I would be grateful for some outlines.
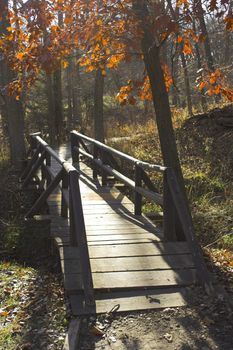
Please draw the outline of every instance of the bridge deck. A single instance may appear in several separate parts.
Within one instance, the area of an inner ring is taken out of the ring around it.
[[[91,312],[108,312],[114,305],[119,304],[121,311],[185,305],[185,287],[196,282],[196,272],[190,252],[186,243],[182,242],[163,242],[161,231],[144,216],[135,216],[133,212],[134,208],[132,202],[114,187],[101,187],[98,182],[93,182],[90,175],[91,169],[81,162],[80,186],[90,259],[96,300],[96,308],[88,308],[83,305],[81,274],[79,260],[79,247],[70,247],[68,220],[57,215],[60,210],[61,195],[59,191],[51,195],[48,201],[51,218],[51,233],[54,238],[59,249],[65,288],[70,297],[73,314],[83,314]],[[61,147],[58,152],[62,157],[69,159],[70,155],[67,147]],[[53,172],[57,173],[61,166],[53,160],[52,165]]]

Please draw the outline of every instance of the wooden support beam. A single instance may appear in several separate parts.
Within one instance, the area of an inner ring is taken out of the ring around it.
[[[205,286],[207,291],[211,291],[213,289],[212,284],[201,250],[195,234],[195,232],[191,216],[184,197],[182,192],[180,188],[174,172],[171,168],[167,168],[167,179],[172,198],[176,208],[188,245],[193,256],[194,262],[197,269],[197,273],[199,280],[203,286]]]
[[[88,248],[85,226],[82,206],[80,190],[79,183],[79,173],[75,170],[70,170],[69,175],[70,199],[72,203],[72,219],[73,223],[72,226],[74,231],[73,236],[80,249],[79,248],[80,254],[80,258],[82,277],[83,284],[84,290],[85,301],[87,305],[94,305],[95,303],[93,284],[89,253]]]
[[[142,213],[142,196],[140,193],[136,192],[135,191],[134,204],[134,211],[135,215],[141,215]],[[135,164],[135,186],[140,187],[142,187],[142,169]]]
[[[49,185],[47,188],[41,195],[37,200],[33,206],[26,215],[25,218],[31,218],[42,208],[46,201],[48,197],[54,190],[58,185],[62,179],[64,172],[64,171],[65,170],[61,169],[54,179]]]
[[[38,145],[32,157],[27,164],[21,176],[20,177],[20,181],[24,180],[25,178],[28,174],[33,165],[36,161],[38,157],[40,152],[41,152],[41,148],[40,145]]]
[[[37,171],[44,161],[46,153],[46,151],[43,151],[41,155],[36,161],[29,172],[28,173],[22,184],[22,188],[25,188],[30,182],[30,181],[36,173]]]

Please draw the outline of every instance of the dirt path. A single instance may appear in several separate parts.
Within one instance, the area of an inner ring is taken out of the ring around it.
[[[84,318],[80,343],[80,349],[85,350],[99,349],[111,350],[193,350],[212,350],[216,349],[227,350],[233,350],[233,333],[232,310],[225,302],[221,294],[212,299],[202,293],[202,289],[195,289],[192,293],[192,305],[188,307],[171,309],[169,308],[159,311],[124,314],[117,316],[101,316],[96,320],[93,318]],[[97,336],[93,323],[104,332],[104,336]]]

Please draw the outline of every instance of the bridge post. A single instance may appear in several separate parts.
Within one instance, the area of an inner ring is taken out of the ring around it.
[[[46,158],[45,164],[46,162],[46,167],[50,167],[51,165],[51,156],[47,151],[46,153],[45,160]],[[51,175],[47,172],[46,176],[47,180],[47,187],[51,182]]]
[[[142,211],[142,195],[136,191],[135,190],[134,199],[134,209],[135,215],[141,215]],[[140,166],[137,165],[137,163],[135,163],[135,187],[142,187],[142,173],[143,171]]]
[[[64,190],[68,190],[68,176],[67,172],[65,172],[63,173],[62,182],[62,189],[61,193],[62,191],[61,208],[61,215],[63,218],[67,218],[68,216],[68,209],[66,201],[64,195]]]
[[[72,164],[78,166],[79,169],[79,141],[78,136],[74,134],[71,131],[71,152],[72,160]]]
[[[105,170],[103,169],[101,170],[102,180],[102,186],[106,186],[107,184],[107,175]],[[104,149],[101,149],[101,156],[102,164],[105,165],[107,164],[106,157],[106,153]]]
[[[96,145],[94,143],[93,146],[93,160],[96,160],[98,156],[98,149]],[[93,179],[96,180],[97,180],[98,174],[96,165],[93,161]]]
[[[172,196],[169,188],[167,176],[167,170],[165,170],[163,176],[163,225],[164,239],[167,241],[176,241],[177,239],[176,234],[175,213],[175,207],[174,205]]]

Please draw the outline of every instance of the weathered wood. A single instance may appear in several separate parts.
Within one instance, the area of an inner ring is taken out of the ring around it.
[[[38,211],[42,208],[51,192],[56,188],[62,179],[63,175],[63,168],[57,175],[47,188],[41,195],[33,206],[28,212],[25,216],[27,218],[33,217],[34,214],[38,213]]]
[[[188,209],[184,198],[182,192],[179,187],[179,185],[174,172],[172,169],[168,169],[168,180],[169,188],[171,192],[173,200],[175,204],[178,215],[190,249],[192,253],[194,259],[195,265],[197,268],[198,276],[199,280],[208,290],[212,289],[212,285],[208,271],[205,264],[203,256],[196,238],[192,220],[191,216]]]
[[[148,189],[156,193],[160,192],[159,191],[155,186],[149,177],[144,170],[143,170],[141,174],[142,178],[142,179],[147,187],[148,187]]]
[[[135,182],[108,165],[107,155],[112,153],[97,143],[91,143],[93,154],[94,182],[91,176],[91,169],[77,159],[78,152],[86,157],[85,151],[92,159],[91,150],[78,147],[83,143],[90,142],[86,138],[73,142],[74,162],[78,167],[78,171],[61,157],[65,154],[69,158],[66,148],[62,147],[58,154],[45,143],[42,144],[51,159],[44,167],[48,173],[52,173],[55,178],[62,170],[67,176],[61,187],[56,187],[56,193],[51,194],[47,200],[50,209],[51,227],[51,234],[59,251],[65,287],[68,294],[80,293],[83,306],[78,311],[82,313],[101,310],[108,311],[107,307],[115,300],[120,299],[123,305],[122,310],[158,307],[159,302],[152,306],[151,302],[147,300],[146,288],[163,288],[167,285],[173,292],[176,285],[180,287],[196,283],[196,272],[188,244],[184,242],[163,242],[158,228],[141,214],[141,198],[144,196],[166,207],[168,200],[176,204],[169,191],[170,198],[165,193],[166,201],[156,192],[150,179],[144,172],[143,168],[147,168],[147,163],[143,163],[127,158],[129,162],[133,160],[136,165],[135,176]],[[134,204],[115,188],[106,187],[107,173],[124,182],[136,192],[136,212],[137,216],[133,214]],[[107,289],[115,291],[106,302],[106,295],[102,299],[98,296],[98,289],[102,292]],[[94,289],[97,300],[97,305],[91,308],[86,304],[95,304]],[[102,170],[102,187],[97,176]],[[174,306],[181,301],[177,292],[177,303],[174,296]],[[166,168],[159,167],[156,171],[166,172]],[[142,188],[142,180],[149,189]],[[64,218],[59,216],[61,208]],[[117,150],[115,155],[122,159]],[[130,294],[120,294],[122,290]],[[165,305],[170,298],[166,298]],[[138,303],[137,308],[134,303]]]
[[[74,170],[69,172],[69,177],[70,197],[72,202],[73,210],[73,223],[74,235],[78,244],[80,248],[80,259],[82,275],[82,278],[84,289],[85,300],[86,304],[91,305],[95,304],[93,285],[88,248],[84,220],[80,192],[79,183],[79,179],[78,172]]]
[[[75,137],[73,136],[75,135],[71,134],[71,150],[72,164],[79,164],[79,140]]]
[[[123,225],[121,229],[118,228],[120,227],[110,226],[110,227],[105,225],[99,229],[95,226],[90,226],[86,227],[86,232],[87,236],[111,236],[119,235],[138,234],[144,234],[151,233],[155,235],[152,235],[160,241],[160,237],[158,237],[159,232],[158,229],[151,230],[149,229],[145,229],[138,227],[125,228]],[[51,226],[55,231],[59,232],[63,232],[68,234],[69,230],[69,228],[65,224],[62,226],[57,225],[56,223],[52,223]]]
[[[166,270],[175,269],[194,268],[194,265],[192,257],[190,254],[184,254],[182,255],[169,255],[165,257],[163,256],[152,256],[130,257],[105,258],[91,259],[91,268],[92,272],[109,272],[132,271],[147,271]],[[65,269],[71,273],[80,273],[81,271],[79,258],[75,259],[71,259],[66,261],[66,263],[63,259],[61,265],[63,272]]]
[[[135,193],[134,202],[135,206],[134,207],[134,214],[137,215],[141,215],[142,211],[142,195],[136,191]],[[138,187],[142,187],[142,169],[136,165],[135,166],[135,186]]]
[[[66,192],[64,191],[68,191],[69,180],[68,179],[68,175],[65,171],[63,176],[62,183],[62,187],[61,194],[62,192],[61,199],[61,216],[65,218],[69,217],[68,216],[68,209],[69,201],[67,202],[65,195]]]
[[[30,171],[29,171],[22,184],[22,188],[24,188],[29,184],[33,177],[34,175],[35,177],[36,173],[40,167],[41,165],[44,161],[46,153],[44,150],[41,154],[41,155],[35,162]]]
[[[167,241],[177,241],[176,231],[175,218],[175,208],[173,200],[168,183],[167,174],[167,169],[164,173],[163,178],[163,195],[164,199],[163,208],[163,229],[164,239]]]
[[[93,281],[96,290],[101,289],[111,289],[134,288],[142,288],[176,286],[185,286],[195,284],[197,280],[196,277],[196,269],[190,269],[184,270],[167,270],[145,271],[128,271],[114,272],[96,273],[92,273]],[[83,288],[80,284],[80,274],[73,274],[68,272],[65,276],[65,280],[64,283],[68,293],[72,291],[77,291]]]
[[[69,325],[68,332],[66,336],[65,341],[63,348],[63,350],[76,350],[78,347],[79,338],[81,326],[81,320],[80,318],[76,318],[71,320]]]
[[[177,288],[169,289],[162,288],[157,291],[152,289],[144,290],[130,291],[120,292],[96,293],[96,304],[95,308],[85,307],[82,295],[71,295],[70,297],[72,313],[75,315],[82,315],[100,313],[105,313],[107,312],[117,305],[119,305],[118,312],[123,312],[137,310],[146,310],[153,309],[168,308],[184,306],[188,303],[186,301],[186,297],[187,291],[183,288]]]
[[[190,250],[185,242],[178,242],[174,243],[170,242],[165,243],[155,242],[153,243],[123,244],[119,245],[110,245],[107,250],[105,246],[89,246],[89,252],[90,258],[111,258],[118,257],[141,256],[158,256],[182,254],[189,254]],[[73,247],[66,247],[65,249],[61,248],[60,253],[61,259],[72,259],[76,257],[79,253],[77,248]]]
[[[36,148],[35,152],[34,152],[32,157],[28,162],[23,172],[20,177],[20,181],[23,181],[29,172],[33,165],[36,161],[41,151],[41,148],[39,144]]]

